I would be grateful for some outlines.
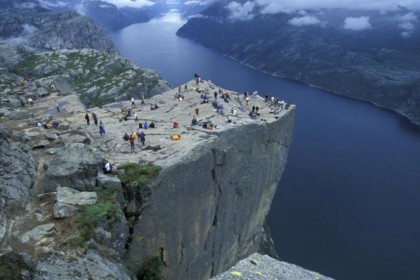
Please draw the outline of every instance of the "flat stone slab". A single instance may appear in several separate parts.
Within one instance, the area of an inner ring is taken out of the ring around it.
[[[91,205],[96,204],[97,200],[97,196],[96,192],[81,192],[77,190],[71,188],[65,187],[58,187],[57,190],[57,203],[59,203],[71,205]]]
[[[333,280],[332,278],[326,277],[316,272],[311,271],[292,264],[276,260],[266,255],[261,255],[256,253],[239,262],[227,271],[215,277],[211,278],[211,280],[262,280],[260,279],[269,280]]]
[[[31,240],[38,241],[47,236],[53,233],[55,226],[53,223],[48,223],[50,224],[46,224],[40,225],[29,231],[23,234],[20,238],[20,239],[22,243],[26,243]]]

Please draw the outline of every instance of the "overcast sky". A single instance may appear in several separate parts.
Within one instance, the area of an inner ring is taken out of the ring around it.
[[[288,13],[295,16],[288,21],[288,24],[296,26],[303,26],[314,25],[325,26],[329,22],[320,19],[318,15],[312,10],[334,8],[340,8],[359,11],[361,15],[354,17],[350,17],[344,18],[340,27],[349,30],[357,32],[374,28],[370,21],[370,17],[366,15],[366,11],[381,11],[385,16],[387,11],[399,11],[399,15],[394,18],[397,26],[400,28],[402,37],[406,38],[410,37],[415,29],[415,25],[419,20],[418,16],[413,13],[413,11],[420,11],[420,0],[324,0],[249,0],[242,3],[234,1],[230,2],[226,7],[230,12],[230,20],[252,20],[255,16],[259,7],[260,13],[265,14]]]

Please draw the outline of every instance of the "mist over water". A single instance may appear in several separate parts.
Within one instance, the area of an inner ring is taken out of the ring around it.
[[[135,24],[113,34],[112,38],[122,54],[142,67],[154,69],[174,86],[192,79],[197,71],[205,80],[211,80],[218,86],[240,92],[257,90],[263,95],[273,95],[297,105],[294,138],[287,165],[272,205],[268,220],[277,250],[282,259],[338,279],[420,279],[420,166],[420,129],[397,114],[366,103],[330,94],[309,86],[261,73],[185,39],[176,37],[175,32],[185,22],[173,11],[163,17],[144,24]]]

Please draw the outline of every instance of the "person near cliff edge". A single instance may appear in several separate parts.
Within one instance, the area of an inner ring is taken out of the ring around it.
[[[92,116],[92,118],[94,122],[95,125],[98,125],[98,121],[97,116],[93,111]]]
[[[89,124],[90,126],[90,118],[87,112],[86,111],[85,118],[88,126]]]
[[[112,165],[107,161],[103,168],[104,175],[105,174],[111,174],[112,172]]]

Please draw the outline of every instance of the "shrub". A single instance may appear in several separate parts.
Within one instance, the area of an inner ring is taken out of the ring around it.
[[[106,202],[101,204],[80,206],[79,213],[77,214],[76,219],[81,238],[86,241],[90,239],[95,229],[100,221],[104,219],[107,220],[113,220],[119,208],[118,206],[110,202]]]
[[[27,264],[24,260],[22,256],[14,252],[10,252],[0,256],[0,279],[14,280],[18,280],[22,279],[22,275],[21,274],[22,270],[27,270],[31,272],[33,271],[33,267]]]
[[[124,163],[117,168],[125,171],[118,176],[123,184],[128,185],[143,186],[148,184],[154,180],[158,175],[161,169],[161,166],[149,165],[142,165],[135,163]]]

